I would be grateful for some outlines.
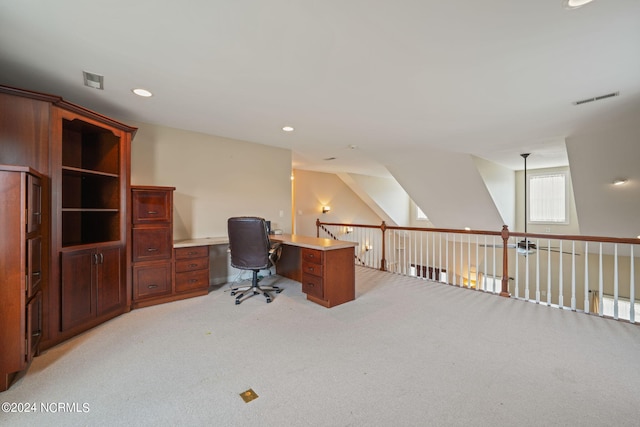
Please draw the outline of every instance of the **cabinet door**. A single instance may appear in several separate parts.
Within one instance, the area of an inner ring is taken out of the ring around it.
[[[27,321],[26,338],[27,346],[26,363],[30,362],[33,357],[37,354],[37,348],[42,336],[42,292],[38,292],[27,305]]]
[[[86,249],[76,251],[62,252],[61,267],[61,330],[65,331],[82,324],[96,316],[94,280],[97,259],[97,255],[94,249]]]
[[[40,230],[42,218],[42,187],[40,178],[32,175],[28,175],[27,182],[28,187],[27,190],[27,233],[31,233]]]
[[[42,280],[42,241],[41,236],[27,240],[27,284],[26,288],[27,298],[30,298],[38,289]]]
[[[124,284],[121,279],[121,255],[120,246],[103,248],[97,253],[98,260],[96,280],[97,298],[97,316],[121,307],[126,303]]]

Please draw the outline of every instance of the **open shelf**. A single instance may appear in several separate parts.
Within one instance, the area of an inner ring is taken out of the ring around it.
[[[116,241],[121,239],[120,229],[121,219],[120,135],[116,135],[111,129],[100,127],[80,119],[68,120],[63,118],[62,134],[62,246],[66,247],[87,244]]]

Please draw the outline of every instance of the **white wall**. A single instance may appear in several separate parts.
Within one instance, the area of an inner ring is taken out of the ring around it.
[[[392,177],[378,177],[355,174],[339,173],[338,176],[350,188],[379,216],[384,219],[387,225],[408,226],[411,220],[411,215],[410,208],[411,200],[402,186]]]
[[[174,240],[228,235],[226,220],[232,216],[253,215],[272,220],[272,227],[291,233],[291,150],[277,148],[144,123],[137,123],[138,131],[132,143],[132,162],[131,181],[132,185],[152,185],[177,187],[174,193]],[[226,245],[217,245],[210,248],[211,280],[213,284],[224,283],[236,276],[230,267]]]
[[[174,239],[196,238],[227,235],[226,221],[230,216],[249,215],[261,216],[273,221],[276,227],[291,232],[291,188],[290,184],[291,166],[291,150],[277,148],[160,126],[138,123],[139,129],[132,144],[132,184],[170,186],[177,187],[174,196]]]
[[[400,152],[389,152],[385,157],[380,159],[414,202],[421,207],[435,227],[442,228],[461,229],[468,227],[478,230],[500,230],[504,222],[485,184],[471,155],[432,149],[423,149],[421,157]]]
[[[583,235],[634,238],[640,234],[640,224],[638,220],[640,209],[640,122],[637,115],[627,121],[612,122],[611,127],[567,138],[566,143],[581,231]],[[621,186],[615,186],[611,183],[618,178],[627,178],[629,183]]]
[[[338,176],[334,174],[301,170],[294,170],[295,223],[296,234],[316,237],[316,219],[326,222],[366,224],[381,225],[382,219],[353,192]],[[324,204],[332,207],[330,213],[322,214],[321,209]]]
[[[513,170],[504,167],[492,162],[476,157],[472,157],[476,165],[492,198],[504,221],[504,225],[508,225],[510,230],[514,230],[516,222],[515,201],[516,188],[515,187],[515,174]]]

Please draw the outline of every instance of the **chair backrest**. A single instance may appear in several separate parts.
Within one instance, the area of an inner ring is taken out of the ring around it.
[[[270,242],[265,219],[257,217],[233,217],[228,219],[228,233],[231,258],[231,265],[236,268],[243,269],[265,269],[271,266],[269,258]]]

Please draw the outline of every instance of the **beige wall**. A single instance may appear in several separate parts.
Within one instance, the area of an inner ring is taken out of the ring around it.
[[[383,220],[357,196],[337,175],[333,174],[300,170],[294,170],[294,178],[294,204],[296,233],[301,235],[316,236],[315,220],[319,218],[323,222],[369,224],[380,224]],[[321,209],[323,205],[329,205],[331,209],[330,213],[322,214]]]
[[[160,126],[138,123],[139,129],[132,144],[132,185],[176,186],[174,197],[174,239],[196,238],[226,235],[226,221],[230,216],[257,215],[273,221],[276,227],[291,232],[291,188],[290,184],[291,166],[291,151],[287,150]]]
[[[227,235],[226,222],[230,216],[254,215],[263,217],[272,221],[272,225],[291,233],[291,151],[287,150],[171,128],[141,123],[136,123],[139,128],[132,144],[132,162],[131,181],[133,185],[152,185],[177,187],[174,193],[174,239],[200,238]],[[230,267],[226,245],[218,245],[210,247],[211,284],[221,284],[235,279],[238,272]]]

